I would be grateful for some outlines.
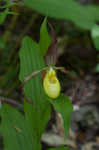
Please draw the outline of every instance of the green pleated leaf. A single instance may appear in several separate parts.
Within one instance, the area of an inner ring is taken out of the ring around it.
[[[66,137],[68,134],[70,123],[70,116],[73,110],[72,102],[70,101],[68,97],[63,94],[61,94],[57,99],[53,100],[50,99],[50,101],[54,107],[54,110],[55,108],[56,112],[58,112],[62,115],[64,122],[65,133]]]
[[[2,118],[1,124],[0,127],[0,134],[1,132],[3,136],[4,146],[5,150],[28,150],[26,149],[31,150],[35,150],[35,142],[33,138],[33,132],[30,131],[32,131],[30,127],[24,118],[24,116],[21,116],[23,115],[8,105],[6,104],[4,104],[0,110],[0,115]]]
[[[83,6],[78,3],[74,0],[61,0],[63,1],[59,0],[24,0],[25,5],[26,5],[43,14],[47,16],[53,17],[55,18],[71,20],[72,21],[77,25],[81,27],[86,29],[90,29],[95,25],[98,20],[99,22],[99,7],[93,5],[89,6]]]
[[[26,101],[24,103],[24,109],[26,118],[29,122],[31,127],[33,128],[33,132],[34,132],[36,136],[37,134],[37,140],[39,141],[43,132],[45,131],[45,128],[50,118],[50,105],[48,101],[45,101],[45,103],[42,103],[39,108],[39,106],[38,105],[38,110],[34,109],[33,105],[29,103]]]
[[[39,43],[41,55],[44,56],[45,56],[46,53],[51,43],[51,39],[48,33],[47,28],[47,19],[45,18],[41,26],[40,31],[40,39]]]
[[[97,50],[99,50],[99,26],[97,25],[95,25],[91,31],[91,35],[93,39],[94,44]]]
[[[23,82],[24,78],[31,74],[33,71],[37,71],[45,67],[44,61],[42,57],[40,56],[40,52],[39,47],[31,38],[27,37],[25,37],[22,42],[22,45],[20,51],[20,73],[19,77],[22,82]],[[26,96],[32,100],[30,101],[36,101],[33,103],[39,102],[42,96],[41,96],[43,92],[42,91],[41,74],[40,72],[38,75],[37,75],[33,78],[32,78],[28,81],[27,82],[24,87],[24,91]]]
[[[47,150],[71,150],[69,148],[63,146],[56,148],[51,148]]]
[[[24,90],[24,92],[25,96],[31,100],[32,104],[29,104],[29,102],[25,101],[24,105],[24,109],[26,118],[29,122],[30,126],[34,127],[33,128],[33,130],[37,136],[38,139],[40,140],[41,135],[44,131],[47,123],[50,118],[50,105],[49,103],[44,96],[44,93],[41,80],[41,73],[40,73],[25,83]],[[22,42],[22,46],[20,50],[20,76],[19,76],[21,81],[23,81],[26,76],[30,74],[34,71],[40,70],[41,69],[45,66],[43,58],[40,54],[40,50],[38,45],[30,38],[29,37],[25,37]]]

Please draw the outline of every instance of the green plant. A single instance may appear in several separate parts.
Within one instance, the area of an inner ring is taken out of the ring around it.
[[[11,7],[17,3],[12,2],[8,0],[9,1],[5,1],[5,5],[1,6],[0,7],[1,11],[3,8],[3,10],[4,11],[0,12],[0,25],[3,24],[8,14],[9,15],[17,15],[17,14],[11,11],[10,12],[10,7]],[[0,38],[0,47],[2,50],[5,46],[5,41],[2,35]]]
[[[44,58],[45,55],[51,43],[51,39],[48,34],[46,24],[46,19],[45,19],[41,27],[40,34],[40,40],[39,45],[35,42],[29,37],[24,37],[20,51],[20,73],[19,77],[22,83],[23,82],[25,81],[24,89],[24,93],[26,98],[24,100],[24,116],[19,112],[10,106],[6,104],[4,104],[0,110],[0,113],[2,117],[2,121],[1,123],[0,130],[3,136],[4,140],[4,145],[6,150],[12,150],[10,149],[20,150],[24,149],[25,150],[29,149],[30,150],[40,150],[41,148],[41,137],[45,130],[45,128],[50,118],[51,112],[51,106],[52,104],[56,112],[59,112],[62,116],[64,121],[65,137],[66,135],[67,137],[69,128],[70,116],[72,112],[72,104],[68,97],[63,94],[61,94],[55,99],[53,99],[47,96],[43,88],[41,78],[41,71],[45,68],[49,68],[49,67],[45,65]],[[66,149],[65,147],[64,147],[57,148],[61,150]],[[31,103],[27,102],[28,97],[30,99]],[[46,47],[44,44],[45,39],[46,41]],[[31,72],[33,77],[31,78],[30,76]],[[29,79],[27,81],[27,77],[28,75]]]
[[[0,6],[0,9],[4,9],[4,11],[2,12],[0,12],[0,25],[3,24],[8,14],[10,14],[14,15],[15,14],[16,16],[16,13],[15,13],[11,11],[10,12],[10,7],[16,4],[17,3],[12,2],[8,0],[9,1],[4,1],[7,3],[3,6]]]
[[[19,77],[22,83],[25,83],[24,88],[25,99],[24,100],[24,115],[10,106],[4,103],[0,110],[0,114],[2,118],[0,127],[0,131],[3,135],[4,143],[5,150],[13,150],[11,149],[19,150],[23,150],[21,149],[28,150],[26,149],[33,150],[41,150],[41,137],[45,130],[45,128],[50,118],[51,112],[51,105],[53,105],[55,111],[61,113],[64,121],[65,135],[66,136],[68,135],[69,125],[70,116],[72,112],[72,105],[70,100],[64,94],[60,94],[57,98],[53,99],[46,95],[41,78],[43,70],[49,69],[49,65],[47,67],[44,61],[44,56],[46,55],[47,51],[50,46],[52,42],[47,30],[46,23],[46,18],[41,26],[40,35],[40,40],[38,44],[29,37],[24,37],[20,51],[20,73]],[[71,21],[75,24],[82,29],[91,31],[91,36],[97,50],[99,49],[99,28],[97,24],[99,20],[99,7],[94,5],[87,6],[83,6],[78,3],[74,0],[62,0],[64,1],[56,0],[24,0],[24,4],[45,15],[46,16],[62,19],[65,19]],[[10,12],[10,6],[13,4],[8,2],[4,7],[5,10],[0,14],[0,24],[2,24],[8,14],[13,14],[13,12]],[[0,48],[3,48],[5,43],[3,41],[1,36],[0,38]],[[67,149],[64,146],[54,149],[61,150]],[[97,64],[96,69],[99,73],[99,64]],[[51,66],[54,69],[58,69],[52,63]],[[29,99],[29,101],[26,100]],[[58,68],[61,69],[63,68]],[[8,79],[8,74],[7,77]]]
[[[94,44],[97,50],[99,50],[99,25],[96,23],[99,22],[99,6],[95,5],[92,5],[84,6],[80,4],[75,0],[61,0],[63,1],[57,0],[24,0],[24,4],[32,8],[38,12],[39,12],[47,16],[59,19],[64,19],[72,21],[75,24],[79,27],[83,29],[88,30],[91,32],[91,36]],[[95,71],[98,72],[99,72],[99,62],[96,66]],[[97,57],[99,58],[99,54]]]

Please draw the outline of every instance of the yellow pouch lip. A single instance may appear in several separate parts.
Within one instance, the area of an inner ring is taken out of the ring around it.
[[[46,94],[51,98],[56,98],[60,95],[60,91],[61,87],[60,88],[60,83],[56,75],[56,74],[55,70],[51,67],[50,67],[45,76],[43,82],[43,86]]]

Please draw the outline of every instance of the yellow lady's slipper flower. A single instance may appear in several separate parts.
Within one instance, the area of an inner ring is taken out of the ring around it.
[[[58,97],[60,93],[61,87],[60,88],[60,83],[56,75],[56,74],[55,70],[51,67],[50,67],[45,76],[43,82],[43,86],[46,94],[51,98],[53,98],[53,99]]]

